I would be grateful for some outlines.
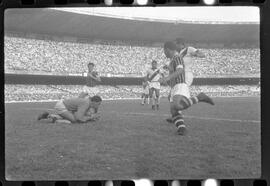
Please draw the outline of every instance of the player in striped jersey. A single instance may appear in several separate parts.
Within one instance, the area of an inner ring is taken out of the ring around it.
[[[99,92],[99,91],[96,85],[101,82],[101,79],[99,75],[98,76],[98,72],[94,71],[95,64],[90,62],[87,66],[88,66],[88,71],[86,79],[86,84],[83,88],[83,90],[80,94],[79,97],[83,98],[87,96],[93,96],[98,94]]]
[[[190,106],[199,102],[204,102],[209,104],[214,105],[213,100],[204,93],[200,93],[200,94],[194,97],[190,97],[189,86],[187,83],[186,74],[188,71],[187,64],[183,61],[187,54],[187,49],[179,54],[177,51],[177,45],[173,42],[166,42],[164,45],[164,53],[166,57],[171,59],[168,67],[169,69],[169,75],[166,77],[160,79],[160,82],[163,83],[169,82],[171,88],[170,95],[170,111],[172,116],[173,122],[176,125],[178,134],[183,135],[186,133],[186,127],[184,121],[183,116],[181,111],[186,109],[190,107]]]
[[[204,58],[205,56],[205,54],[198,49],[195,48],[190,46],[187,47],[185,43],[184,44],[184,39],[180,38],[177,38],[175,41],[177,48],[177,52],[181,55],[185,53],[183,60],[184,60],[185,66],[185,79],[188,86],[192,86],[191,85],[193,81],[193,77],[192,68],[194,60],[191,58],[195,57]],[[172,118],[168,118],[165,120],[171,123],[172,123]]]
[[[152,109],[155,110],[155,107],[158,111],[159,109],[160,91],[161,86],[159,80],[160,78],[164,76],[162,70],[157,68],[157,61],[153,60],[152,62],[152,66],[151,68],[147,70],[146,79],[149,83],[149,96],[151,100],[152,104]],[[155,92],[155,97],[154,95]]]

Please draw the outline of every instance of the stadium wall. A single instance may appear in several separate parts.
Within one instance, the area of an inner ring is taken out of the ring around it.
[[[26,84],[47,85],[84,85],[86,81],[85,78],[87,77],[79,76],[68,76],[46,75],[40,75],[20,74],[5,74],[5,84],[23,84],[28,85]],[[228,77],[222,78],[195,78],[193,84],[196,85],[256,85],[259,81],[259,77],[236,77],[232,78]],[[101,77],[101,85],[141,85],[143,78],[141,77]]]

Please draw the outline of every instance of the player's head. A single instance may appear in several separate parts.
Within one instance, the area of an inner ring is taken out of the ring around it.
[[[152,68],[155,68],[153,69],[157,68],[157,62],[158,61],[154,60],[152,62]]]
[[[185,49],[185,43],[183,38],[176,38],[175,42],[178,49],[178,51],[181,51],[184,47]]]
[[[88,65],[88,69],[90,72],[93,71],[95,65],[93,65],[95,64],[91,62],[89,63],[88,63],[87,67]]]
[[[164,53],[167,58],[174,58],[172,57],[176,54],[174,53],[177,52],[177,48],[176,43],[171,41],[168,41],[164,43]]]
[[[100,96],[96,95],[92,97],[90,97],[90,98],[93,108],[98,108],[100,105],[102,101],[102,98]]]

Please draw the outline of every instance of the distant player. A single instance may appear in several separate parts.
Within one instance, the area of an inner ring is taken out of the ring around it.
[[[153,59],[151,68],[147,70],[146,79],[149,83],[149,96],[151,100],[152,105],[152,109],[155,110],[155,109],[159,110],[160,94],[160,90],[161,86],[159,80],[160,78],[164,76],[162,70],[157,68],[157,61],[154,60]]]
[[[94,63],[88,63],[88,71],[86,79],[86,84],[83,88],[83,92],[82,93],[81,92],[79,97],[92,96],[96,95],[100,92],[99,91],[96,85],[97,85],[97,83],[101,82],[101,78],[100,77],[96,71],[94,71],[94,67],[95,67]]]
[[[164,45],[164,52],[165,56],[171,60],[168,67],[169,69],[169,76],[160,79],[161,83],[169,82],[171,88],[170,95],[170,110],[172,117],[173,123],[176,125],[178,134],[183,135],[186,133],[186,127],[184,121],[183,116],[181,111],[186,109],[195,104],[199,102],[204,102],[209,104],[214,105],[213,100],[205,94],[201,92],[198,96],[192,97],[190,96],[189,87],[191,81],[190,77],[186,74],[189,74],[189,69],[188,60],[184,61],[184,58],[187,57],[188,49],[185,50],[179,54],[177,46],[174,42],[166,42]]]
[[[149,103],[149,83],[147,81],[143,81],[142,84],[142,90],[143,88],[142,96],[142,100],[141,104],[143,105],[147,103],[148,105]]]
[[[95,121],[99,119],[99,115],[95,113],[91,112],[91,109],[97,110],[100,105],[102,101],[101,97],[99,96],[92,96],[94,97],[79,98],[77,97],[61,100],[57,102],[54,108],[56,114],[49,114],[48,112],[44,112],[38,116],[38,120],[45,119],[51,119],[53,123],[54,122],[73,123],[79,122],[77,123],[85,123],[89,121]]]
[[[194,61],[192,58],[194,57],[205,58],[205,54],[198,49],[195,48],[190,46],[186,46],[184,39],[180,38],[177,38],[175,41],[176,46],[177,48],[177,52],[181,55],[185,53],[186,53],[183,58],[185,66],[185,78],[186,82],[189,87],[192,85],[193,79],[193,75],[192,68]],[[172,118],[167,118],[166,120],[171,123],[172,123]]]

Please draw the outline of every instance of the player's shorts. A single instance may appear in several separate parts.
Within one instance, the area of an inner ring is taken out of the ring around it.
[[[182,84],[177,84],[172,88],[170,92],[170,96],[169,98],[170,102],[173,102],[173,97],[176,95],[180,95],[184,96],[188,98],[190,98],[190,94],[189,87],[186,83],[180,83]]]
[[[186,71],[185,74],[185,81],[188,86],[191,86],[193,81],[193,73],[189,71]]]
[[[57,114],[61,114],[68,111],[66,107],[63,102],[63,100],[61,100],[57,102],[54,108]]]
[[[161,88],[160,83],[161,82],[149,82],[149,88],[152,89],[150,88],[160,89]]]
[[[89,96],[93,96],[98,94],[99,93],[99,89],[97,87],[93,87],[85,86],[83,88],[83,92],[89,93],[88,94]]]
[[[149,93],[149,88],[145,88],[144,90],[143,88],[143,94],[148,95]]]

